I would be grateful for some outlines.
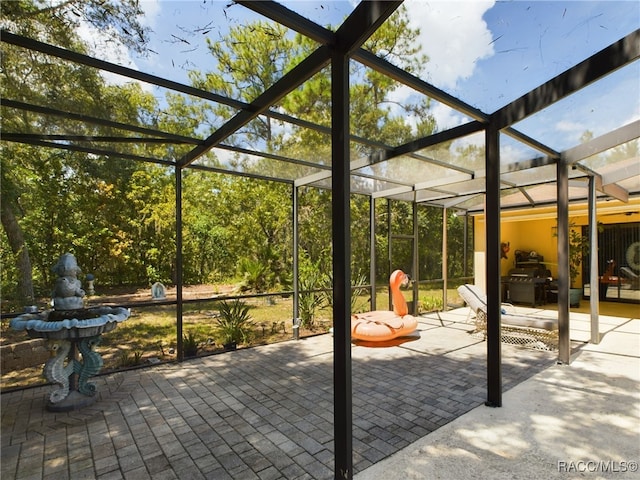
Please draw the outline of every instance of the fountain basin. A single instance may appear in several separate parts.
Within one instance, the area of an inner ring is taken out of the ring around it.
[[[31,313],[23,314],[11,320],[9,325],[16,330],[25,330],[30,338],[65,339],[77,339],[99,335],[111,331],[121,322],[127,319],[130,315],[130,311],[123,307],[93,307],[76,312],[80,318],[65,318],[61,320],[48,320],[55,315],[51,309],[40,313]]]

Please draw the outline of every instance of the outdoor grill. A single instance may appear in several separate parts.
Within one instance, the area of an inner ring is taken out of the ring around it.
[[[515,268],[510,270],[507,281],[508,287],[508,295],[510,303],[521,303],[530,304],[534,307],[538,304],[542,304],[546,303],[546,287],[549,281],[549,276],[544,268],[540,267],[534,268]]]

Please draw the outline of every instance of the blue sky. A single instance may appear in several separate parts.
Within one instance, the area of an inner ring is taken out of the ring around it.
[[[406,4],[413,27],[421,28],[420,42],[430,61],[426,64],[422,76],[428,81],[487,113],[492,112],[640,27],[640,1],[516,1],[500,2],[479,0],[462,2],[407,0]],[[217,40],[227,32],[230,25],[240,25],[261,18],[241,6],[229,6],[230,1],[208,0],[143,0],[142,5],[147,14],[144,20],[154,32],[150,47],[155,53],[146,58],[135,58],[122,51],[101,52],[122,64],[188,84],[186,70],[194,67],[204,71],[212,68],[204,37]],[[560,119],[556,125],[548,124],[543,113],[522,123],[523,130],[533,136],[543,134],[550,137],[550,145],[562,149],[575,145],[587,128],[597,135],[640,118],[639,66],[633,65],[616,74],[615,81],[605,82],[606,88],[587,89],[576,99],[567,99],[556,106],[555,117]],[[322,25],[337,25],[353,8],[355,2],[292,0],[282,4]],[[447,108],[436,106],[434,114],[442,127],[455,125],[465,120]],[[410,89],[401,88],[394,95],[398,100],[413,93]]]

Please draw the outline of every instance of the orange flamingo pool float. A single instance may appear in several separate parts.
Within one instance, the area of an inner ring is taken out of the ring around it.
[[[415,331],[417,326],[417,319],[411,315],[408,315],[408,309],[406,301],[400,290],[400,286],[408,284],[408,277],[402,270],[395,270],[390,277],[390,285],[393,307],[393,311],[373,311],[360,314],[352,315],[351,320],[351,335],[352,339],[375,342],[386,341],[396,338],[408,335]]]

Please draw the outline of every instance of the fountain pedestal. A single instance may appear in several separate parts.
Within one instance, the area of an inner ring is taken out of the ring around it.
[[[11,320],[10,325],[13,329],[26,331],[31,338],[47,338],[51,357],[45,364],[43,374],[55,386],[49,395],[47,409],[54,411],[70,411],[90,405],[96,401],[97,387],[88,380],[97,374],[103,366],[103,360],[94,348],[100,343],[101,335],[114,329],[118,324],[129,317],[130,311],[122,307],[104,307],[82,308],[84,292],[77,277],[80,271],[72,254],[64,254],[53,269],[58,275],[54,292],[54,310],[48,310],[41,313],[25,313]]]
[[[116,328],[117,324],[129,317],[130,311],[122,307],[95,307],[80,311],[78,316],[87,318],[66,318],[62,320],[50,320],[54,313],[60,312],[48,311],[36,314],[23,314],[13,319],[10,324],[12,328],[26,331],[31,338],[47,338],[51,357],[45,364],[43,371],[44,375],[55,386],[50,393],[47,408],[52,411],[68,411],[88,406],[96,401],[97,387],[88,380],[100,371],[103,365],[103,361],[99,353],[94,348],[100,343],[101,335]]]

